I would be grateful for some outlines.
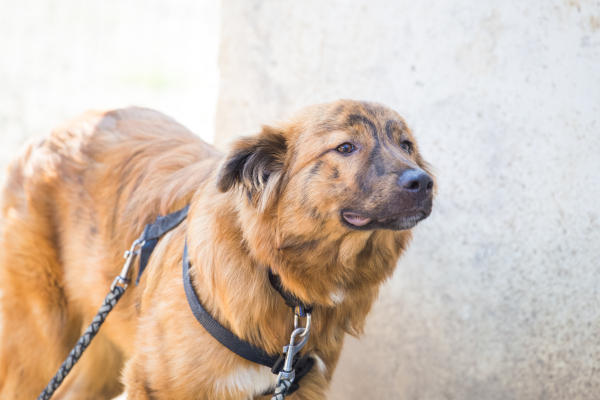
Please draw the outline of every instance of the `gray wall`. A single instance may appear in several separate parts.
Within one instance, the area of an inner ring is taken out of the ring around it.
[[[600,1],[552,1],[384,0],[223,1],[220,57],[221,83],[216,124],[216,142],[221,146],[235,135],[286,115],[304,105],[341,98],[379,101],[401,112],[413,128],[426,158],[437,167],[440,193],[433,216],[417,229],[413,246],[400,262],[396,274],[385,287],[370,318],[365,338],[348,340],[331,391],[331,399],[399,398],[405,399],[600,399],[600,74]]]

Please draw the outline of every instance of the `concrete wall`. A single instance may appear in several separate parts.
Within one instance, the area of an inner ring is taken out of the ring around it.
[[[309,104],[345,97],[383,102],[403,114],[414,130],[426,158],[438,168],[440,193],[433,216],[417,229],[414,243],[385,288],[370,318],[365,338],[348,340],[331,390],[331,399],[600,399],[600,2],[579,0],[495,1],[443,0],[337,0],[325,1],[223,0],[220,57],[221,83],[216,125],[216,142],[221,145],[235,135]]]

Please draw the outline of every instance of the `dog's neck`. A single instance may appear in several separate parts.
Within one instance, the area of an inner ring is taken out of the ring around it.
[[[352,231],[335,226],[313,231],[300,232],[296,235],[283,231],[277,215],[257,212],[242,193],[232,191],[227,193],[196,196],[190,214],[193,218],[187,235],[192,263],[198,266],[195,273],[203,277],[202,281],[207,284],[212,295],[200,300],[208,302],[207,309],[222,310],[223,314],[236,313],[236,318],[226,318],[240,325],[232,330],[244,331],[244,321],[253,326],[267,313],[271,318],[286,326],[291,324],[291,312],[267,281],[269,267],[278,274],[285,288],[305,303],[315,305],[322,313],[331,314],[329,325],[343,326],[344,331],[354,334],[361,332],[366,315],[377,296],[381,283],[392,274],[399,256],[410,240],[410,231]],[[262,337],[269,337],[268,326],[260,326]],[[260,299],[264,304],[249,303],[249,295]],[[283,329],[276,323],[270,323],[275,331]],[[304,221],[305,226],[311,226],[311,221]],[[343,320],[333,315],[346,315]],[[303,221],[297,220],[300,227]]]
[[[377,290],[383,281],[392,274],[399,257],[411,238],[410,231],[399,232],[378,230],[370,231],[351,230],[342,226],[338,220],[316,221],[301,213],[295,213],[291,221],[283,222],[277,213],[258,213],[249,204],[238,209],[238,218],[244,238],[253,257],[268,265],[281,276],[282,283],[289,291],[307,303],[331,307],[338,305],[355,292]]]

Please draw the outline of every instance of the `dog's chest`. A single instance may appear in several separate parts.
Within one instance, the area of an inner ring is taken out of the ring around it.
[[[248,393],[250,398],[264,393],[270,389],[274,388],[277,380],[277,375],[273,374],[269,368],[264,366],[239,366],[235,371],[222,378],[218,384],[220,390],[228,392],[234,392],[236,391]]]

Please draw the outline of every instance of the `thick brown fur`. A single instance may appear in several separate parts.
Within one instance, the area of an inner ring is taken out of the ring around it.
[[[60,127],[44,138],[29,142],[11,165],[3,194],[0,260],[0,399],[34,399],[46,385],[97,311],[123,263],[123,253],[153,219],[192,203],[188,219],[160,240],[138,287],[132,285],[105,322],[95,340],[54,397],[58,399],[111,399],[126,390],[129,399],[244,399],[256,397],[276,379],[267,369],[245,360],[223,347],[195,320],[184,294],[182,278],[182,250],[187,235],[195,290],[206,311],[235,334],[274,355],[288,343],[293,324],[293,314],[267,280],[269,267],[280,275],[284,288],[314,306],[310,339],[304,351],[310,350],[319,360],[291,399],[323,399],[336,366],[346,333],[359,335],[382,282],[391,275],[399,258],[411,240],[411,229],[356,229],[344,222],[340,213],[347,207],[375,218],[401,214],[408,228],[430,213],[432,193],[422,204],[412,204],[397,182],[399,174],[408,168],[427,170],[408,127],[397,113],[379,104],[343,100],[307,108],[285,122],[263,128],[258,135],[236,141],[226,157],[174,121],[157,112],[135,108],[106,112],[90,112]],[[348,141],[357,144],[355,154],[342,154],[335,150]],[[412,207],[420,207],[419,218],[402,214]],[[412,142],[410,153],[399,147],[402,141]]]

